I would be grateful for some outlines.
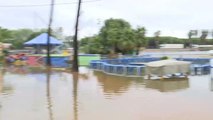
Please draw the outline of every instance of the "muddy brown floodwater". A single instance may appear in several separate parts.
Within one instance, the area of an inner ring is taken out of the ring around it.
[[[1,68],[0,75],[0,120],[213,120],[213,78],[212,81],[210,75],[189,76],[189,79],[179,80],[144,80],[141,78],[131,78],[110,76],[100,72],[94,72],[86,68],[80,68],[80,73],[76,74],[54,71],[45,72],[44,70],[24,67],[9,67],[7,68]]]

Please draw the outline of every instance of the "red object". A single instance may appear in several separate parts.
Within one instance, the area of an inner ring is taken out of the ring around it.
[[[27,63],[29,66],[43,66],[44,65],[43,58],[42,56],[28,56]]]

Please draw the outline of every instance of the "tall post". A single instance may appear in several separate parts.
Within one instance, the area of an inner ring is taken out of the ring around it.
[[[77,13],[76,22],[75,29],[75,33],[73,43],[74,52],[73,57],[73,62],[72,71],[74,72],[78,72],[79,71],[78,66],[79,66],[78,61],[78,31],[79,19],[80,15],[81,5],[82,0],[79,0],[78,4]]]
[[[54,6],[54,0],[51,0],[50,16],[49,21],[48,29],[47,42],[47,59],[46,63],[47,61],[47,66],[51,66],[50,50],[50,43],[51,29],[52,22],[53,18]]]

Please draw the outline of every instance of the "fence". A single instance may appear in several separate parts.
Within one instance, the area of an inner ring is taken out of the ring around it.
[[[110,74],[121,76],[137,77],[144,76],[145,74],[145,66],[143,64],[139,65],[130,65],[131,63],[142,62],[140,63],[154,61],[160,60],[160,58],[122,58],[120,59],[113,59],[99,60],[91,61],[90,64],[90,68],[95,70],[102,71],[105,73]]]
[[[137,58],[128,58],[112,59],[98,60],[94,60],[90,62],[90,68],[95,70],[104,72],[104,73],[121,76],[138,77],[146,76],[145,75],[145,65],[143,65],[143,63],[155,61],[160,60],[160,58],[154,57],[139,57]],[[192,74],[196,74],[194,75],[200,74],[209,73],[210,69],[210,59],[208,58],[176,58],[176,60],[188,61],[192,63],[191,70],[192,70]],[[136,63],[140,63],[141,64],[138,64]],[[134,63],[135,63],[135,64],[131,64]]]

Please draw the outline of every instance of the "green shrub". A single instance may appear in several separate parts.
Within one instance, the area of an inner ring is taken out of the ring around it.
[[[166,60],[170,58],[166,56],[164,56],[160,58],[162,59],[160,60]]]

